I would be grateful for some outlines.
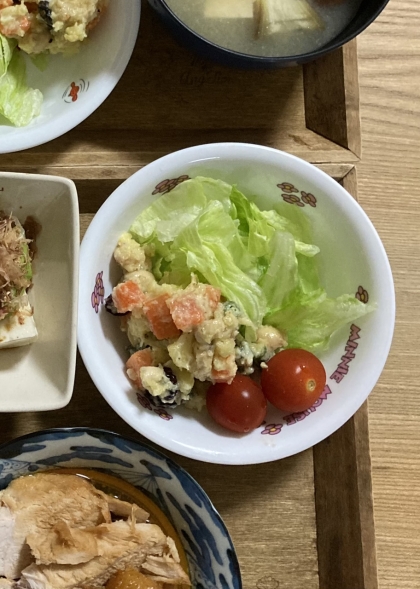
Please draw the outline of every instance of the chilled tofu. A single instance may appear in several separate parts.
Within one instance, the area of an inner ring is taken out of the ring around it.
[[[17,217],[0,210],[0,348],[17,347],[29,344],[36,340],[38,335],[33,316],[33,311],[28,299],[27,292],[32,284],[32,253],[30,247],[31,240],[26,237],[25,230]],[[36,226],[34,219],[28,217],[26,221],[35,234]]]
[[[254,5],[254,14],[256,21],[256,31],[257,37],[274,34],[279,32],[290,33],[300,30],[310,30],[323,28],[323,23],[316,11],[312,7],[307,0],[255,0]]]
[[[204,8],[204,16],[207,18],[253,18],[253,0],[206,0]]]
[[[29,303],[27,303],[16,313],[7,317],[0,321],[0,348],[9,348],[23,346],[30,344],[36,341],[38,337],[38,334],[33,315],[33,311]]]

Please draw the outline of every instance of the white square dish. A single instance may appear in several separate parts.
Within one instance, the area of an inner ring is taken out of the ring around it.
[[[78,284],[79,229],[78,200],[76,188],[72,181],[61,177],[0,172],[0,210],[14,214],[22,223],[30,215],[42,226],[36,241],[36,252],[33,262],[33,285],[28,295],[34,310],[34,317],[38,333],[38,341],[25,346],[0,350],[0,412],[47,411],[61,408],[68,404],[72,396],[75,373]]]

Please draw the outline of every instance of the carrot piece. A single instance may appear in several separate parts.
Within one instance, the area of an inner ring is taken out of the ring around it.
[[[213,368],[211,372],[211,377],[212,381],[216,383],[221,382],[225,382],[230,383],[233,379],[235,375],[236,374],[231,372],[233,371],[229,369],[221,370],[216,370]]]
[[[153,358],[152,353],[150,348],[146,348],[132,354],[126,363],[127,375],[134,383],[139,389],[143,388],[140,376],[140,368],[148,366],[153,366]]]
[[[139,285],[132,281],[128,281],[119,284],[113,289],[112,296],[113,301],[119,313],[123,313],[132,311],[134,307],[142,306],[145,299],[145,296]]]
[[[158,340],[177,338],[181,333],[174,322],[167,304],[168,294],[163,294],[145,302],[143,306],[143,310],[150,325],[152,332]]]
[[[201,324],[205,318],[204,312],[198,303],[195,296],[191,295],[187,295],[182,297],[178,297],[174,299],[168,304],[173,321],[177,328],[183,331],[191,330],[193,326]]]
[[[168,304],[173,319],[176,326],[183,331],[190,331],[193,327],[202,323],[205,319],[210,318],[220,301],[221,293],[219,289],[208,285],[200,285],[196,290],[191,292],[182,292],[172,297]]]
[[[221,293],[220,289],[209,285],[207,285],[205,291],[206,291],[206,295],[208,299],[210,308],[211,308],[214,312],[221,298]]]

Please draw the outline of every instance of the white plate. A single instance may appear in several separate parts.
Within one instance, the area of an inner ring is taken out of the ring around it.
[[[47,69],[41,73],[26,56],[28,83],[31,87],[40,89],[43,94],[44,100],[41,113],[29,126],[17,128],[7,124],[0,125],[0,153],[8,153],[26,149],[48,142],[64,134],[78,125],[95,111],[113,90],[123,73],[131,57],[138,34],[140,18],[140,0],[110,0],[108,9],[96,28],[91,33],[78,54],[68,57],[58,55],[50,56]]]
[[[138,432],[167,449],[192,458],[215,463],[234,464],[261,463],[285,457],[309,448],[331,434],[348,420],[367,398],[383,369],[392,339],[395,310],[393,280],[387,256],[376,230],[357,202],[334,180],[314,166],[291,155],[261,146],[240,144],[213,144],[190,148],[164,157],[144,167],[121,185],[105,202],[93,220],[82,243],[80,273],[79,346],[85,364],[98,389],[114,410]],[[136,216],[159,196],[158,185],[165,191],[162,181],[176,179],[183,175],[205,175],[234,183],[249,197],[256,195],[255,200],[262,208],[270,209],[277,200],[298,200],[302,209],[312,221],[315,243],[321,247],[320,270],[323,283],[331,297],[347,293],[377,302],[377,310],[358,321],[341,329],[333,338],[330,350],[320,356],[326,368],[328,379],[325,393],[312,409],[303,413],[286,416],[270,406],[265,425],[244,436],[232,434],[213,423],[205,411],[195,413],[184,408],[166,411],[140,406],[124,371],[128,341],[119,328],[118,320],[104,311],[103,302],[121,275],[112,258],[114,248],[121,233],[127,230]]]
[[[78,284],[79,227],[78,200],[75,185],[70,180],[51,176],[7,173],[0,173],[0,209],[15,214],[23,223],[28,215],[34,216],[42,228],[36,241],[37,251],[33,264],[33,286],[30,292],[30,300],[34,308],[34,316],[39,335],[36,343],[18,348],[0,349],[0,412],[42,411],[62,408],[71,400],[75,375]]]

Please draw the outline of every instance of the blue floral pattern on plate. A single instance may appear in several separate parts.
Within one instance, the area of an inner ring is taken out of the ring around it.
[[[13,478],[55,467],[81,467],[97,469],[120,477],[143,491],[160,507],[173,523],[183,543],[189,564],[192,587],[196,589],[241,589],[242,585],[238,561],[230,536],[222,520],[204,491],[186,471],[159,452],[141,443],[104,430],[84,428],[54,429],[27,435],[0,446],[0,489],[4,489]]]

